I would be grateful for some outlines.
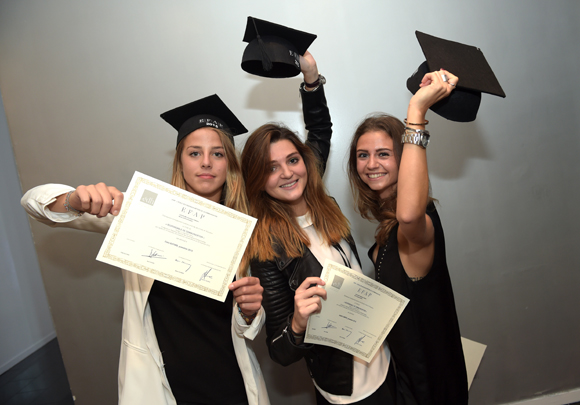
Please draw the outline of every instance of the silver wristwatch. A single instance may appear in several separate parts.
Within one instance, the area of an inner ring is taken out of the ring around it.
[[[417,129],[413,129],[407,128],[404,133],[401,141],[403,144],[406,143],[414,144],[423,147],[424,149],[428,146],[430,139],[430,135],[428,131]]]

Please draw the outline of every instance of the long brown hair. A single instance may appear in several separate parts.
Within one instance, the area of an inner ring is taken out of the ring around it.
[[[220,203],[228,207],[245,214],[249,214],[248,203],[239,159],[234,145],[226,133],[219,129],[209,128],[218,134],[224,149],[224,154],[227,161],[227,169],[226,180],[223,187],[220,199]],[[182,140],[177,146],[173,161],[171,185],[186,190],[186,183],[183,172],[183,167],[181,159],[185,142]],[[240,266],[239,276],[244,277],[247,273],[247,269],[249,261],[245,254]]]
[[[255,130],[248,139],[242,153],[242,171],[246,185],[251,215],[259,219],[248,249],[251,258],[256,258],[261,261],[272,260],[277,256],[273,245],[278,244],[290,258],[302,257],[304,245],[309,246],[310,242],[300,227],[289,205],[270,196],[264,189],[270,174],[270,144],[286,139],[294,145],[304,161],[308,176],[306,187],[303,195],[316,230],[329,245],[338,243],[349,235],[349,223],[334,200],[327,195],[321,176],[319,162],[311,149],[302,142],[294,132],[282,125],[269,123],[262,126]]]
[[[397,167],[399,167],[403,150],[403,146],[401,142],[402,136],[405,130],[405,125],[395,117],[384,113],[377,113],[367,117],[360,123],[355,132],[350,145],[348,167],[348,175],[357,210],[363,218],[371,220],[375,219],[380,223],[374,236],[379,246],[385,245],[391,230],[398,223],[396,215],[397,187],[395,183],[392,193],[384,199],[380,198],[379,194],[362,181],[357,170],[357,145],[360,138],[368,132],[377,131],[383,132],[393,140],[394,155]],[[430,197],[430,202],[434,200]]]

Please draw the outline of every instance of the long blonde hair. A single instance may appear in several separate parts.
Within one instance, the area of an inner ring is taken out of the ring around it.
[[[270,196],[264,189],[270,174],[270,144],[286,139],[294,145],[304,161],[308,176],[306,187],[303,194],[315,228],[329,246],[338,243],[350,233],[348,221],[334,200],[327,195],[321,176],[319,162],[311,149],[302,142],[294,132],[280,124],[266,124],[255,130],[248,139],[242,153],[242,171],[246,185],[251,215],[260,219],[251,238],[249,250],[250,257],[263,261],[272,260],[277,256],[273,245],[278,244],[290,258],[303,256],[303,246],[310,246],[310,241],[300,227],[289,205]]]
[[[249,214],[248,202],[245,187],[238,155],[232,141],[226,133],[219,129],[213,128],[209,128],[219,135],[227,162],[227,169],[226,180],[223,187],[220,199],[220,203],[228,207],[245,214]],[[183,167],[181,159],[185,142],[182,140],[178,145],[175,152],[172,169],[172,177],[171,184],[176,187],[186,190],[186,183],[183,172]],[[247,275],[249,261],[245,255],[240,265],[238,274],[241,278]]]

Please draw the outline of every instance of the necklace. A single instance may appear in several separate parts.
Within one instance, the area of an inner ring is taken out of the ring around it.
[[[386,251],[387,246],[386,244],[382,250],[382,253],[379,260],[378,265],[377,267],[376,265],[376,280],[377,282],[381,282],[380,279],[380,271],[381,267]]]

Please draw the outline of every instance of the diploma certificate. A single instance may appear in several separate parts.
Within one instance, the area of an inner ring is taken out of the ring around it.
[[[135,171],[128,189],[119,215],[114,220],[98,253],[97,260],[224,302],[228,292],[228,285],[232,282],[256,222],[256,219]]]
[[[327,301],[322,300],[322,308],[320,313],[309,317],[305,338],[304,342],[329,346],[347,352],[364,360],[370,362],[406,306],[409,300],[400,294],[362,274],[328,259],[324,266],[320,277],[327,283],[323,287],[327,292]]]

